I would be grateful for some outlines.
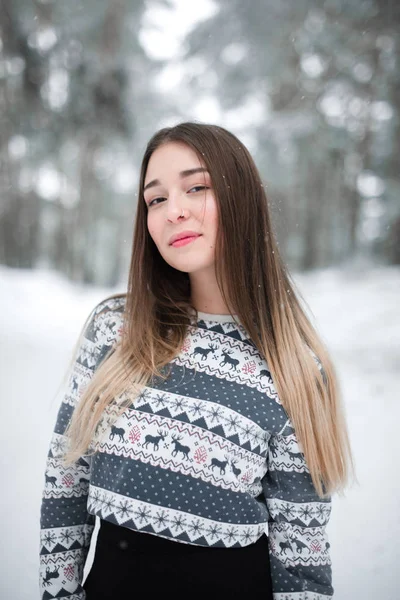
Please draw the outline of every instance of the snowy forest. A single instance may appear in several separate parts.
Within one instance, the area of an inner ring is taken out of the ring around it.
[[[244,141],[253,154],[266,185],[280,248],[289,266],[301,271],[338,264],[359,253],[385,264],[400,264],[400,131],[399,4],[393,0],[290,0],[282,3],[275,0],[205,0],[196,3],[168,0],[97,0],[58,2],[50,0],[0,0],[0,178],[1,200],[0,223],[0,264],[15,268],[56,270],[75,282],[114,286],[126,271],[130,256],[139,164],[146,143],[157,128],[184,120],[210,121],[229,128]]]

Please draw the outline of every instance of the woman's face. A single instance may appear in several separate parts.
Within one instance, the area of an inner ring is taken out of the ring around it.
[[[217,208],[210,176],[204,164],[190,147],[183,143],[168,142],[153,152],[149,161],[144,183],[144,199],[148,208],[147,221],[148,230],[161,255],[167,263],[177,270],[189,273],[206,270],[214,267],[217,230]],[[201,235],[188,244],[180,246],[173,246],[170,241],[172,236],[188,230]]]

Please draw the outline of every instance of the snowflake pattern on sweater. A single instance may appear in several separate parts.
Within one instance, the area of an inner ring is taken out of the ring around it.
[[[39,583],[42,600],[53,598],[85,599],[82,578],[96,516],[123,527],[163,537],[179,543],[228,548],[242,547],[254,543],[264,533],[268,534],[274,600],[327,600],[333,597],[331,565],[326,527],[330,516],[331,499],[321,500],[316,493],[293,427],[278,397],[267,365],[239,322],[230,315],[210,315],[200,312],[192,322],[180,353],[170,364],[171,372],[167,379],[153,378],[111,426],[104,418],[98,429],[97,453],[94,457],[83,456],[70,468],[62,467],[61,458],[67,441],[64,432],[86,385],[107,353],[120,338],[123,324],[125,296],[99,302],[91,314],[75,357],[68,384],[58,414],[48,453],[40,515],[40,556]]]

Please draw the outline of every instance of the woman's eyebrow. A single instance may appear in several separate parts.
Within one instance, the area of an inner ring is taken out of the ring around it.
[[[198,168],[188,169],[180,172],[179,175],[181,179],[197,173],[202,172],[208,173],[208,169],[206,168],[200,167]],[[157,185],[161,185],[161,184],[160,180],[156,179],[155,179],[146,184],[143,190],[144,191],[151,187],[153,187]]]

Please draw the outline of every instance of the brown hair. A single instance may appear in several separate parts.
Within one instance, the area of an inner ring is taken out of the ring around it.
[[[179,354],[190,323],[190,282],[188,274],[175,269],[164,261],[150,235],[147,226],[147,211],[143,191],[147,167],[152,153],[161,145],[170,142],[184,143],[194,150],[210,174],[218,209],[218,232],[215,253],[215,270],[222,297],[232,314],[236,314],[256,347],[267,363],[280,400],[294,427],[317,493],[322,497],[344,490],[353,463],[338,380],[327,349],[300,304],[300,296],[283,262],[272,230],[267,198],[261,177],[249,152],[237,137],[222,127],[192,122],[187,122],[159,130],[149,141],[142,161],[122,337],[98,368],[76,407],[67,431],[71,444],[63,462],[70,464],[87,451],[106,408],[118,404],[120,414],[133,399],[122,393],[127,390],[137,393],[146,385],[152,376],[166,377],[163,367]]]

